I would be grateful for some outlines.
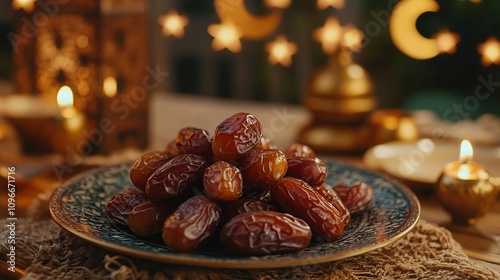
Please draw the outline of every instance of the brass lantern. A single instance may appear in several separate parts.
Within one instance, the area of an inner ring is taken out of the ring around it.
[[[148,63],[147,0],[38,0],[34,1],[34,9],[13,6],[15,10],[15,32],[8,37],[12,42],[14,53],[14,79],[17,92],[39,95],[55,101],[59,89],[65,85],[70,87],[74,95],[74,105],[77,110],[81,111],[90,125],[86,134],[93,149],[86,148],[86,153],[106,153],[129,146],[143,147],[147,146],[147,96],[150,89],[142,85],[144,79],[148,74],[147,69]],[[141,87],[141,98],[134,98],[137,91],[137,87]],[[102,126],[103,120],[107,121],[105,130]],[[130,99],[134,100],[134,104],[124,102]],[[125,109],[117,110],[120,106],[129,106]]]

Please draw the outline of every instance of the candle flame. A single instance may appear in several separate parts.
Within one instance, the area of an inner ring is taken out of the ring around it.
[[[459,161],[465,163],[472,160],[473,154],[473,149],[471,144],[469,140],[463,140],[461,143]]]
[[[58,92],[57,97],[57,102],[60,108],[64,108],[73,106],[74,103],[73,98],[73,94],[71,89],[67,86],[63,86]]]
[[[72,90],[67,86],[62,86],[57,95],[57,102],[61,111],[61,115],[62,113],[63,117],[68,118],[72,117],[76,112],[75,113],[73,94]]]

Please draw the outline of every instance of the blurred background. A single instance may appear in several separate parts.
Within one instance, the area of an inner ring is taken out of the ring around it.
[[[500,19],[497,15],[500,10],[500,2],[493,0],[474,1],[446,0],[436,0],[440,7],[439,12],[423,13],[416,23],[421,35],[430,38],[442,29],[448,29],[460,36],[456,50],[451,54],[444,53],[425,60],[416,60],[401,52],[392,42],[389,32],[389,15],[398,1],[379,1],[355,0],[345,2],[341,9],[330,6],[318,8],[316,1],[292,1],[283,11],[283,17],[274,31],[257,39],[241,39],[241,51],[235,53],[228,50],[214,51],[211,47],[212,36],[207,32],[207,26],[220,22],[213,0],[170,0],[166,1],[145,1],[150,6],[147,11],[148,31],[147,42],[138,42],[148,49],[149,60],[154,64],[159,63],[171,76],[160,85],[162,90],[195,95],[209,95],[231,98],[300,103],[311,75],[328,60],[328,55],[322,51],[321,44],[312,37],[314,30],[322,26],[330,15],[338,18],[341,25],[353,24],[364,34],[363,49],[354,55],[355,61],[364,67],[373,78],[375,94],[381,107],[398,107],[431,109],[443,114],[450,103],[461,103],[464,97],[474,92],[478,82],[477,76],[493,75],[493,80],[500,80],[498,64],[482,65],[478,46],[490,37],[500,38]],[[13,48],[7,34],[15,31],[15,12],[10,1],[1,1],[0,6],[0,67],[0,79],[8,82],[14,78]],[[297,44],[298,49],[289,67],[272,66],[267,59],[266,43],[274,39],[279,34],[284,34],[288,40]],[[182,37],[164,36],[157,18],[173,9],[189,19]],[[472,115],[476,117],[486,112],[500,114],[499,94],[493,94],[491,102],[484,102]],[[264,0],[245,0],[247,9],[257,16],[271,13]],[[229,7],[236,1],[227,0],[221,2]]]
[[[224,100],[288,104],[306,108],[313,116],[312,127],[303,131],[298,140],[325,150],[361,151],[387,140],[413,140],[437,130],[422,129],[422,122],[449,123],[480,120],[486,130],[500,131],[500,2],[495,0],[13,0],[0,2],[0,96],[16,93],[44,98],[55,104],[56,97],[61,111],[66,111],[64,134],[58,138],[67,138],[68,131],[100,130],[100,120],[109,119],[119,128],[112,135],[88,150],[102,152],[129,146],[148,147],[150,92],[173,93],[189,97],[214,97]],[[412,124],[401,127],[408,111],[423,110],[434,115],[411,118]],[[10,119],[23,139],[32,137],[25,121],[20,126]],[[312,143],[318,132],[325,141],[344,138],[332,146],[329,143]],[[398,130],[401,136],[379,136],[381,123],[384,130]],[[479,134],[464,128],[456,138],[463,138],[463,134]],[[60,92],[70,98],[69,103],[60,103]],[[496,136],[483,142],[499,143]],[[1,99],[5,110],[14,108]],[[349,144],[358,138],[363,138],[362,143]],[[44,140],[36,141],[34,151]],[[419,124],[418,133],[411,128]]]

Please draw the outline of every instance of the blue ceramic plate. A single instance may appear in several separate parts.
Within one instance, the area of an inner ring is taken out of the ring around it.
[[[362,181],[372,185],[374,192],[374,198],[369,207],[363,214],[352,218],[351,222],[340,239],[330,243],[312,242],[309,247],[298,253],[283,254],[253,257],[236,257],[217,250],[200,251],[189,253],[176,253],[165,245],[145,240],[135,236],[126,230],[115,227],[110,222],[105,211],[106,204],[113,195],[130,186],[129,173],[131,163],[100,168],[83,174],[67,182],[54,191],[49,205],[53,219],[62,227],[75,235],[99,246],[125,254],[163,262],[210,267],[231,268],[270,268],[312,264],[342,259],[364,253],[387,245],[405,236],[416,224],[420,215],[420,205],[415,195],[405,187],[374,173],[337,161],[326,161],[329,172],[328,183],[333,184],[340,182],[350,183]]]

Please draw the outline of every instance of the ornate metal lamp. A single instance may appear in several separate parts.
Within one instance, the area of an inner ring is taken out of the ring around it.
[[[14,79],[17,92],[34,94],[56,102],[56,97],[60,88],[67,84],[73,91],[75,108],[82,112],[90,126],[87,137],[96,140],[88,142],[93,148],[85,151],[104,153],[130,146],[145,147],[147,143],[147,96],[150,89],[143,81],[149,74],[147,70],[148,63],[147,0],[37,0],[14,4],[15,14],[15,32],[9,35],[14,51]],[[107,129],[102,128],[104,121]]]

